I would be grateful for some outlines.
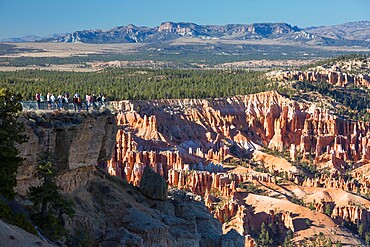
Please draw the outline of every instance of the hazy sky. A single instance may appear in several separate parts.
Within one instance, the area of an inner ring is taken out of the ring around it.
[[[0,0],[0,38],[25,36],[30,34],[41,35],[76,31],[86,29],[107,29],[132,23],[141,26],[156,26],[165,21],[177,21],[192,22],[200,24],[215,24],[269,22],[285,22],[302,27],[338,24],[351,21],[370,20],[370,0],[227,0],[223,1],[219,0],[139,0]]]

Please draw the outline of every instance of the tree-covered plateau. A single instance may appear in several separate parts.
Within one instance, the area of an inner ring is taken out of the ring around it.
[[[96,72],[69,72],[34,70],[29,70],[10,72],[0,72],[0,86],[9,88],[11,91],[20,93],[25,100],[34,100],[35,94],[40,93],[45,96],[48,93],[52,93],[56,96],[67,92],[71,94],[78,93],[81,95],[90,94],[105,94],[109,100],[124,100],[122,99],[137,100],[168,99],[173,98],[212,98],[255,93],[274,89],[275,85],[264,78],[263,72],[254,71],[232,70],[193,70],[171,69],[121,69],[115,68]]]

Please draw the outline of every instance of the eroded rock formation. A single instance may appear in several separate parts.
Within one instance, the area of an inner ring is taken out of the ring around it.
[[[211,100],[190,100],[124,101],[114,103],[115,108],[120,112],[117,117],[118,124],[122,128],[117,134],[117,145],[115,154],[108,164],[108,168],[111,173],[127,178],[131,182],[138,185],[144,166],[150,166],[166,178],[169,170],[174,169],[186,170],[191,169],[196,169],[212,171],[223,170],[214,164],[221,164],[227,158],[244,156],[248,151],[253,150],[259,146],[263,146],[282,151],[289,150],[291,159],[296,160],[299,154],[304,159],[313,159],[318,163],[324,163],[330,160],[330,169],[336,170],[342,173],[354,162],[370,159],[370,123],[348,121],[332,114],[332,112],[313,107],[308,107],[283,97],[274,91],[259,94]],[[140,109],[140,113],[135,110]]]
[[[359,74],[344,72],[341,71],[339,67],[334,66],[327,69],[318,66],[315,70],[299,71],[285,71],[273,72],[268,75],[274,79],[281,80],[295,80],[313,82],[324,82],[340,87],[347,87],[351,85],[361,87],[365,87],[370,88],[370,74]]]
[[[359,224],[363,223],[366,226],[368,226],[370,222],[370,213],[368,210],[358,206],[335,206],[332,213],[331,217],[335,219],[339,219],[343,221],[346,221],[351,222],[355,224]]]
[[[108,173],[122,177],[134,185],[139,185],[145,167],[149,166],[167,180],[169,186],[185,190],[204,197],[204,203],[217,219],[226,226],[231,219],[235,223],[232,228],[246,237],[252,229],[258,229],[262,222],[255,222],[253,210],[248,209],[250,205],[242,201],[243,189],[238,187],[244,183],[266,185],[267,188],[276,186],[276,177],[282,174],[289,181],[293,181],[304,194],[305,188],[336,188],[352,192],[359,190],[363,193],[368,193],[368,179],[360,173],[357,174],[359,183],[338,178],[349,168],[360,162],[367,165],[369,158],[369,123],[354,122],[335,116],[332,112],[290,100],[273,91],[258,94],[210,100],[190,100],[123,101],[112,103],[118,112],[117,121],[120,129],[117,134],[115,152],[111,160],[105,164]],[[303,179],[302,171],[288,162],[275,171],[273,162],[269,168],[272,175],[260,172],[246,172],[240,173],[226,172],[222,165],[225,160],[241,159],[260,147],[264,147],[281,152],[288,150],[291,161],[312,161],[315,166],[324,166],[333,177],[323,173],[321,177]],[[272,214],[266,209],[264,222],[268,224],[270,219],[275,217],[283,229],[295,231],[309,228],[302,218],[297,218],[296,213],[285,206]],[[348,214],[344,213],[341,205],[335,208],[336,213],[330,216],[334,219],[341,219],[355,223],[359,217],[367,224],[367,209],[358,213],[352,210]],[[336,225],[325,216],[323,205],[318,207],[318,213],[328,224]],[[363,215],[347,217],[347,215]]]

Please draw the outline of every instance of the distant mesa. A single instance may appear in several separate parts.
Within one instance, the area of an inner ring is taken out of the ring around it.
[[[193,23],[167,21],[162,23],[158,26],[153,27],[137,26],[130,24],[126,26],[119,26],[106,31],[100,30],[85,30],[64,34],[56,34],[43,37],[29,35],[21,38],[13,38],[3,39],[2,42],[54,42],[77,43],[103,44],[122,43],[155,43],[172,41],[182,37],[195,38],[209,40],[213,39],[236,40],[258,40],[262,39],[279,40],[304,43],[315,45],[348,46],[355,46],[370,47],[370,21],[365,21],[344,23],[340,25],[302,28],[285,23],[265,23],[243,24],[213,25],[200,25]]]

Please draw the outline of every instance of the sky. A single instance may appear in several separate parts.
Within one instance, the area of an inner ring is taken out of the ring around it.
[[[11,37],[20,37],[28,35],[37,35],[44,36],[48,34],[61,33],[90,29],[108,29],[118,26],[133,24],[139,26],[147,26],[152,27],[157,26],[166,21],[185,22],[191,22],[199,24],[247,24],[259,22],[284,22],[301,27],[332,25],[355,21],[366,20],[370,21],[370,0],[223,0],[139,0],[0,0],[0,39]]]

